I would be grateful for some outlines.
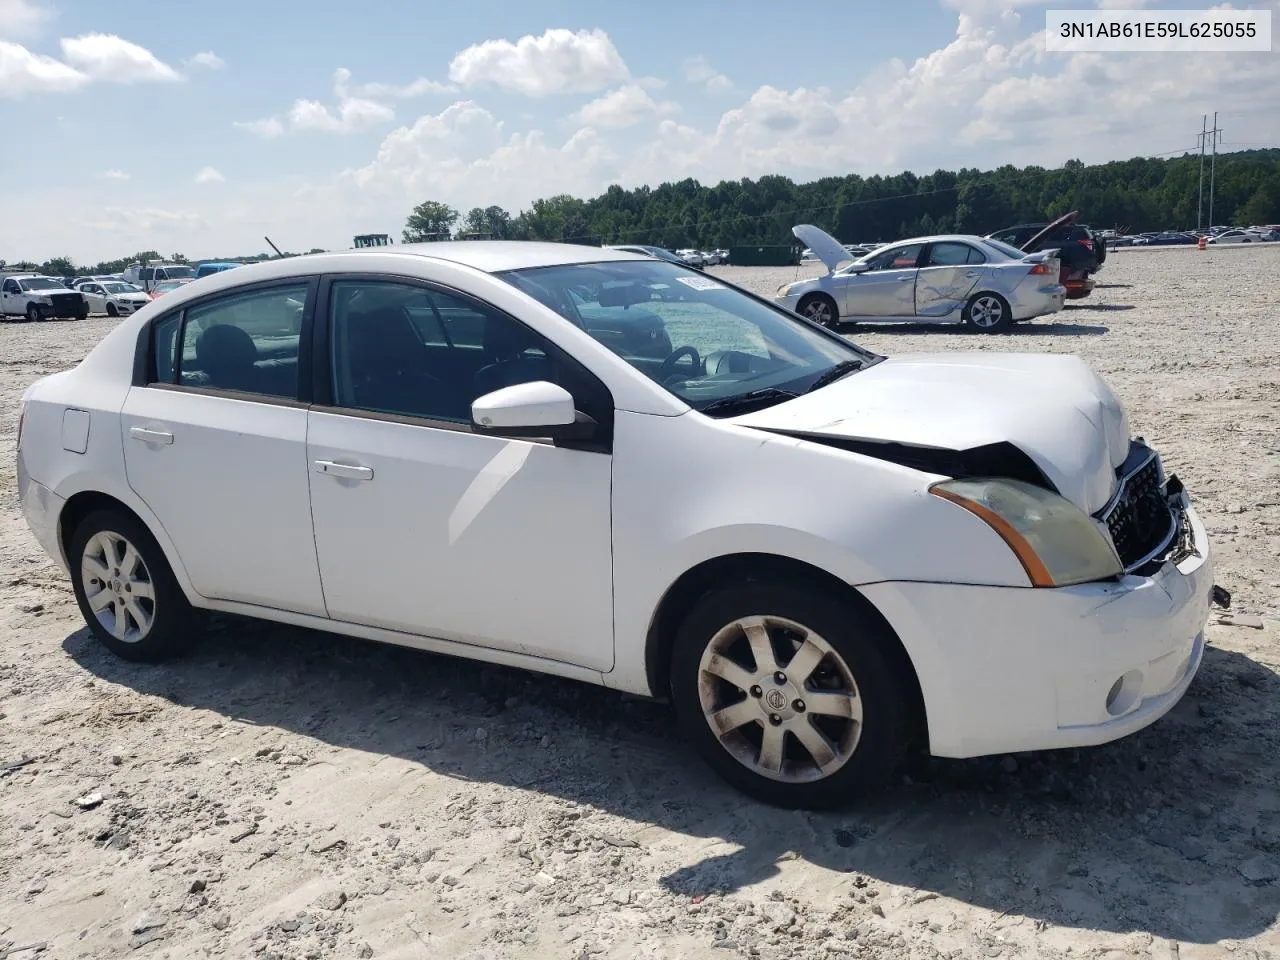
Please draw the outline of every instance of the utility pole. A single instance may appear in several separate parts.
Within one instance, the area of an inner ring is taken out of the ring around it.
[[[1214,118],[1214,128],[1209,132],[1211,136],[1212,148],[1210,167],[1209,225],[1211,229],[1213,225],[1214,195],[1216,160],[1217,149],[1222,131],[1218,126],[1218,115],[1215,111]]]
[[[1207,113],[1202,118],[1202,132],[1198,137],[1200,152],[1199,177],[1199,188],[1197,214],[1197,233],[1202,230],[1203,201],[1204,193],[1204,165],[1206,141],[1208,136],[1207,119]]]

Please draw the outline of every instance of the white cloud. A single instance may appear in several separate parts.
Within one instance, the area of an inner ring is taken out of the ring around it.
[[[110,169],[97,174],[98,178],[102,179],[118,181],[126,181],[130,179],[130,175],[126,172],[118,169]]]
[[[205,51],[196,54],[188,60],[188,66],[195,67],[200,67],[212,70],[220,70],[226,67],[226,62],[214,52],[210,51]]]
[[[351,73],[347,68],[338,68],[334,74],[333,86],[338,106],[333,110],[318,99],[297,99],[283,121],[273,116],[253,121],[237,121],[232,125],[265,139],[273,139],[288,132],[318,132],[342,134],[355,132],[395,120],[395,111],[390,107],[366,96],[355,96],[356,91],[363,93],[373,85],[355,89],[350,85]],[[384,90],[396,89],[401,97],[413,95],[403,92],[409,88],[384,88]]]
[[[690,82],[703,85],[709,92],[723,92],[731,89],[733,85],[729,78],[714,68],[705,56],[699,55],[685,59],[683,66],[684,77]]]
[[[52,57],[33,53],[22,45],[0,40],[0,98],[19,99],[28,94],[53,93],[68,93],[79,89],[91,80],[88,75]]]
[[[171,82],[183,79],[175,70],[155,57],[149,50],[111,34],[92,33],[72,38],[64,38],[60,41],[65,61],[94,80],[127,84],[142,82]]]
[[[514,43],[504,39],[491,40],[466,48],[455,56],[449,67],[449,79],[465,87],[486,84],[532,97],[571,93],[593,93],[629,79],[629,71],[607,33],[600,29],[572,31],[565,29],[548,29],[541,36],[524,35]]]
[[[194,184],[202,185],[225,182],[225,176],[215,168],[211,166],[205,166],[194,176]]]
[[[374,100],[385,99],[410,99],[432,93],[456,92],[457,88],[453,85],[420,77],[407,84],[401,85],[373,82],[352,86],[350,82],[352,74],[347,68],[339,68],[335,71],[334,84],[335,93],[341,97],[365,98]]]
[[[629,127],[651,117],[670,114],[678,111],[678,106],[671,102],[657,102],[637,84],[631,84],[619,88],[587,103],[570,118],[580,126],[614,129]]]
[[[0,36],[15,37],[26,37],[36,34],[52,16],[50,9],[43,3],[38,0],[0,0]]]
[[[264,139],[271,139],[281,136],[285,132],[283,124],[275,116],[252,121],[236,121],[232,123],[234,127],[245,130]]]

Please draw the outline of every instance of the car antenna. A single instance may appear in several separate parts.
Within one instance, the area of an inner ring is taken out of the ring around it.
[[[264,240],[269,244],[278,257],[282,258],[285,256],[279,249],[271,240],[269,237],[264,236]]]

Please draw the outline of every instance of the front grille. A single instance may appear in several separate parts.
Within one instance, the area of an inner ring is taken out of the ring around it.
[[[1107,526],[1120,559],[1127,571],[1135,569],[1158,557],[1172,543],[1177,531],[1177,517],[1167,501],[1166,482],[1159,455],[1136,440],[1131,446],[1130,455],[1117,473],[1120,484],[1111,502],[1098,516]]]

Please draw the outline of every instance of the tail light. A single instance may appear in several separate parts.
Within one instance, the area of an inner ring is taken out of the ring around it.
[[[1035,263],[1030,269],[1028,274],[1032,275],[1047,275],[1051,273],[1050,269],[1045,262]]]
[[[1093,240],[1085,238],[1078,240],[1078,243],[1083,246],[1087,249],[1091,251],[1093,250],[1094,244]]]

